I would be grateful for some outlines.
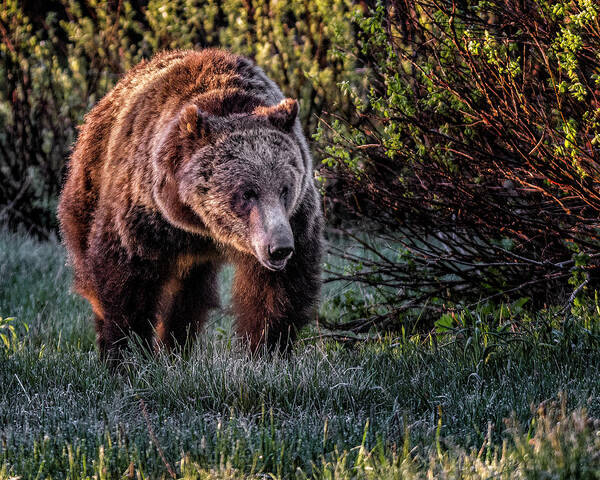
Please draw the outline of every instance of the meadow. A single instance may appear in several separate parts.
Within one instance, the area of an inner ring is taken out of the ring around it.
[[[70,273],[62,246],[55,240],[43,242],[3,230],[0,239],[0,479],[169,478],[199,479],[278,478],[348,479],[353,478],[600,478],[600,326],[598,310],[517,312],[504,307],[501,322],[489,322],[490,312],[479,308],[460,317],[458,327],[428,335],[375,336],[368,341],[350,342],[331,338],[314,325],[305,330],[290,357],[248,357],[231,335],[227,290],[230,270],[222,274],[223,308],[213,315],[197,345],[182,355],[164,353],[150,358],[141,351],[133,351],[123,373],[113,376],[98,359],[89,306],[69,291]],[[330,299],[339,285],[325,288],[321,315],[334,315]]]
[[[3,0],[0,10],[0,479],[452,479],[600,479],[600,106],[600,3],[593,0],[476,0],[467,2],[418,0],[206,0],[64,0],[42,1]],[[299,100],[301,125],[310,144],[331,245],[342,257],[328,256],[325,285],[317,323],[305,328],[289,357],[248,356],[231,333],[230,295],[231,267],[221,274],[222,308],[214,312],[196,345],[182,352],[150,355],[135,346],[117,375],[99,360],[89,305],[70,291],[72,274],[57,235],[56,201],[65,177],[65,167],[85,115],[135,64],[164,50],[221,47],[254,60],[287,96]]]

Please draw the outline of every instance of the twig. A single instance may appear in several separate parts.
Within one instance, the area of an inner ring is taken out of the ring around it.
[[[142,398],[139,398],[139,401],[142,412],[146,421],[149,434],[157,449],[162,460],[168,471],[168,472],[174,480],[178,477],[169,463],[166,459],[163,451],[154,432],[146,407],[145,403]]]
[[[589,275],[586,274],[586,278],[578,287],[574,289],[569,298],[567,302],[559,312],[557,312],[556,316],[560,315],[563,313],[570,307],[581,290],[588,284],[589,280]]]
[[[8,49],[14,54],[16,54],[16,51],[8,35],[7,31],[4,26],[0,22],[0,32],[2,35],[3,40]]]
[[[339,333],[321,333],[320,331],[319,335],[303,338],[299,341],[308,342],[316,340],[328,339],[332,339],[339,342],[352,342],[365,341],[372,340],[372,337],[360,337]]]
[[[17,374],[15,372],[15,375],[14,375],[17,380],[17,381],[25,394],[28,400],[29,404],[31,404],[31,398],[21,381]]]

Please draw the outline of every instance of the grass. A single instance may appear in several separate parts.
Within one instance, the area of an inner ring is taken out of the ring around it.
[[[184,356],[162,355],[147,359],[141,351],[132,353],[127,373],[113,377],[98,360],[88,305],[69,292],[70,275],[61,246],[54,242],[40,243],[24,236],[2,232],[0,238],[0,330],[7,342],[0,341],[0,479],[167,478],[318,478],[331,479],[370,478],[600,478],[600,323],[596,312],[557,317],[548,312],[506,318],[501,328],[490,328],[485,315],[478,311],[460,318],[461,328],[429,339],[383,337],[377,341],[350,346],[318,338],[317,331],[308,331],[290,358],[247,358],[231,336],[227,311],[217,312],[197,346]],[[231,271],[226,271],[222,279],[224,295]]]

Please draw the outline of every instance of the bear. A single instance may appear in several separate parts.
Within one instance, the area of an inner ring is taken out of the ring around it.
[[[217,275],[223,263],[233,264],[232,304],[237,336],[243,339],[250,351],[289,351],[299,329],[315,316],[320,292],[323,217],[313,175],[312,158],[298,118],[298,101],[285,97],[275,83],[252,60],[217,49],[162,52],[132,68],[85,117],[68,164],[58,207],[60,230],[73,272],[73,289],[91,303],[100,357],[119,363],[132,335],[137,335],[150,350],[181,347],[198,334],[210,310],[219,306]]]

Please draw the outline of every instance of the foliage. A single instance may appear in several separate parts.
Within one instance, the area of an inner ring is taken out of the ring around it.
[[[597,311],[569,315],[566,323],[548,311],[529,316],[515,305],[502,311],[482,310],[456,320],[441,332],[427,336],[386,336],[353,345],[328,339],[316,329],[305,331],[290,358],[248,358],[229,335],[231,319],[225,308],[212,317],[200,343],[185,356],[161,354],[150,357],[136,350],[128,357],[130,369],[117,377],[110,375],[97,357],[90,307],[68,291],[70,280],[62,248],[55,241],[43,242],[0,231],[0,307],[31,326],[19,349],[1,359],[0,378],[0,478],[169,478],[169,474],[157,448],[179,478],[394,478],[491,478],[577,478],[578,474],[597,479],[600,406],[600,324]],[[221,285],[225,292],[232,273],[227,271]]]
[[[528,297],[532,307],[571,301],[598,287],[599,275],[600,109],[600,9],[592,0],[560,1],[474,1],[460,2],[419,0],[378,3],[367,13],[356,10],[357,44],[337,46],[367,71],[367,86],[348,80],[341,87],[354,104],[356,114],[349,118],[334,116],[316,134],[324,160],[322,174],[329,197],[362,224],[352,236],[364,245],[363,252],[338,250],[341,257],[358,267],[354,272],[335,271],[333,279],[357,281],[380,290],[375,302],[386,311],[368,313],[354,327],[362,330],[374,324],[398,329],[402,323],[435,319],[442,311],[483,301],[498,303]]]
[[[55,213],[57,196],[62,182],[64,163],[76,138],[76,126],[82,122],[84,114],[117,82],[121,75],[142,59],[164,49],[218,46],[252,57],[283,89],[285,94],[301,100],[301,117],[306,128],[312,128],[323,109],[340,109],[349,104],[335,87],[342,74],[350,70],[352,60],[333,56],[329,47],[332,41],[348,42],[352,34],[347,16],[351,0],[329,0],[278,2],[266,0],[244,1],[150,0],[144,8],[128,0],[113,2],[66,0],[34,6],[15,0],[3,0],[0,16],[0,170],[3,179],[0,183],[0,218],[14,227],[21,225],[37,235],[47,237],[56,227]]]
[[[16,326],[15,318],[11,317],[0,317],[0,351],[6,354],[16,353],[23,346],[23,342],[19,339],[18,326]],[[23,328],[27,333],[28,329],[28,324],[22,324]]]
[[[39,234],[54,224],[56,198],[61,179],[61,166],[68,153],[68,147],[73,140],[74,126],[73,118],[78,112],[70,110],[74,101],[81,103],[79,86],[60,64],[57,54],[40,33],[35,31],[16,0],[4,0],[0,12],[0,31],[2,38],[0,45],[0,170],[2,178],[0,185],[0,217],[8,218],[12,225],[21,224]],[[52,39],[54,32],[51,28],[47,33]],[[84,113],[81,104],[78,113]]]

